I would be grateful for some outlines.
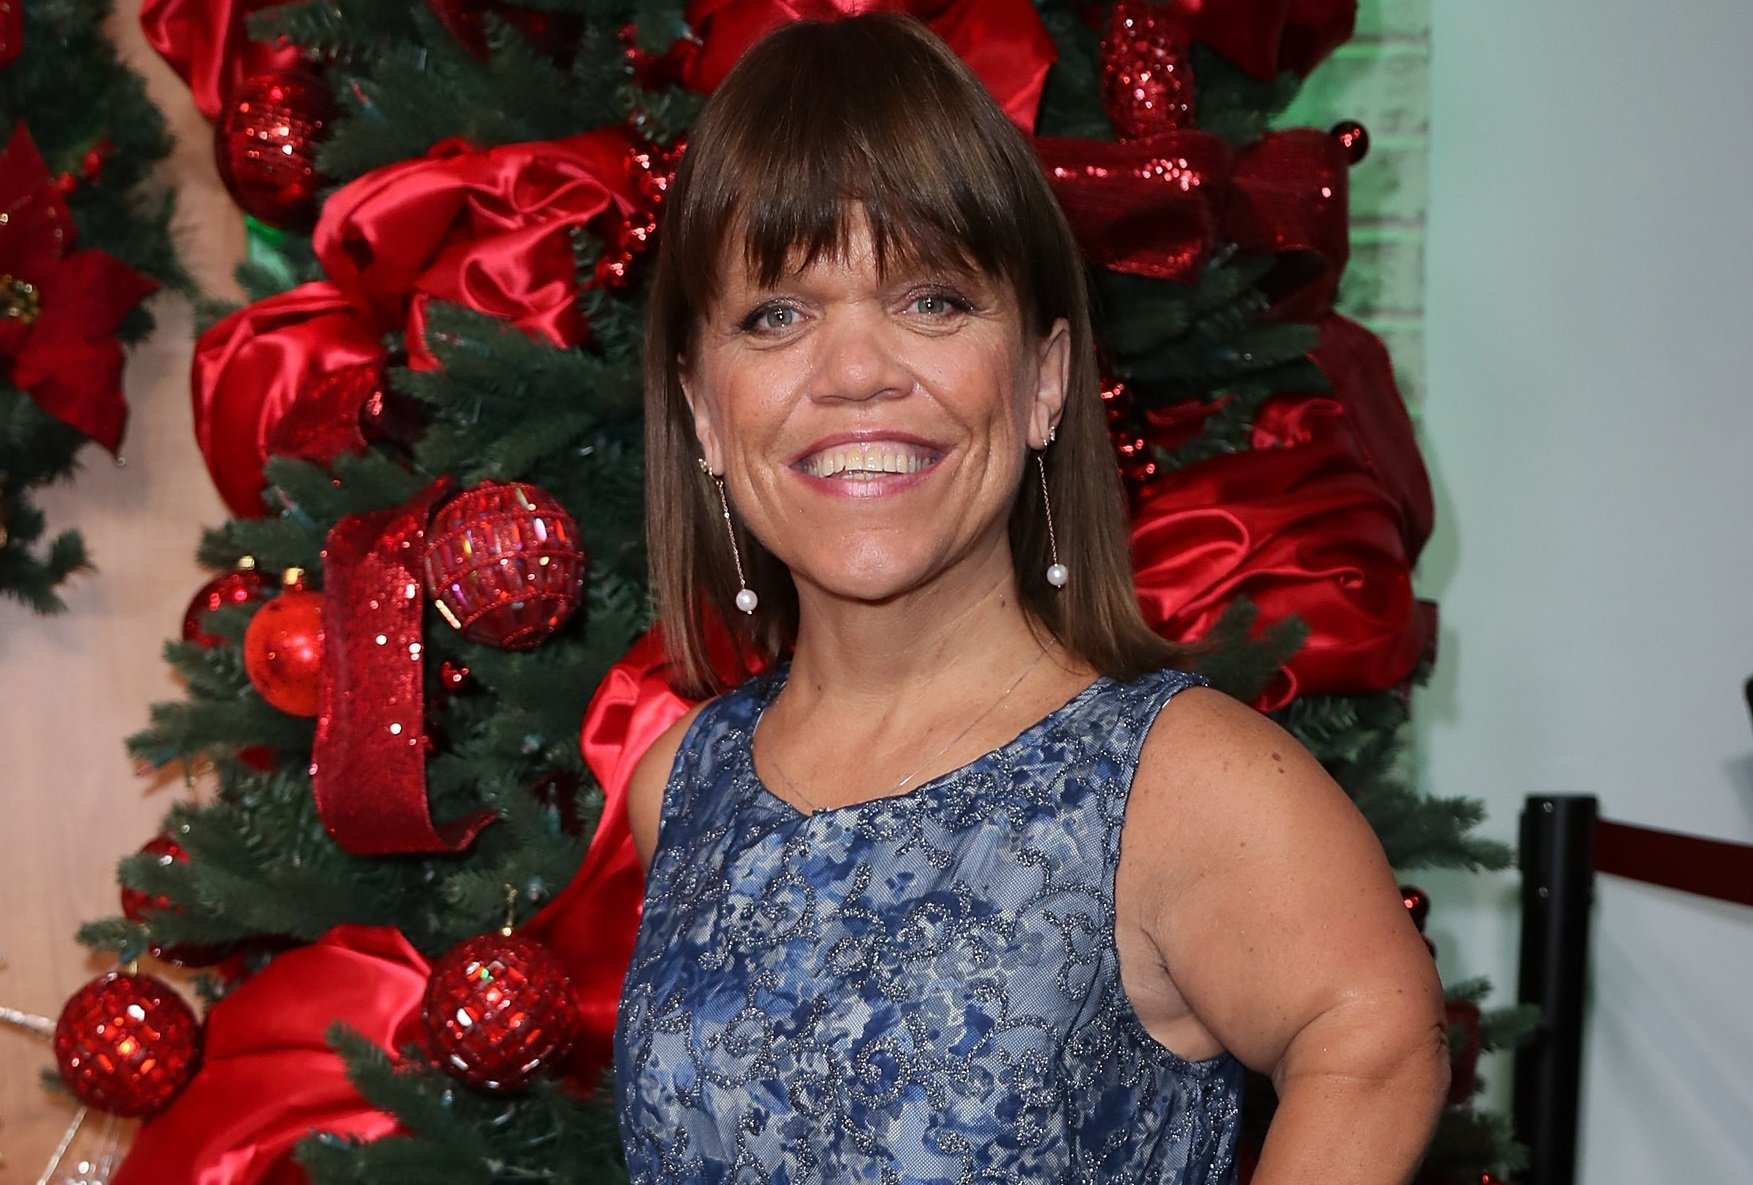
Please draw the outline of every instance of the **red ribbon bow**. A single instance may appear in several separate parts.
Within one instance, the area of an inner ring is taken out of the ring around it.
[[[196,440],[217,489],[233,515],[251,517],[263,514],[263,468],[280,422],[319,380],[350,367],[384,361],[380,323],[363,313],[341,290],[329,282],[313,282],[248,305],[211,326],[197,341],[191,370]]]
[[[706,93],[714,91],[745,51],[769,31],[798,20],[825,20],[877,11],[905,12],[918,18],[949,45],[986,86],[1012,121],[1027,132],[1033,129],[1047,72],[1056,58],[1056,49],[1030,0],[692,0],[685,16],[696,37],[693,41],[679,43],[674,51],[681,80],[688,87]]]
[[[1042,137],[1036,149],[1082,248],[1094,261],[1117,272],[1178,281],[1196,279],[1218,239],[1283,257],[1280,266],[1267,282],[1277,316],[1313,320],[1327,310],[1348,256],[1347,162],[1342,147],[1324,133],[1303,129],[1269,134],[1237,158],[1218,138],[1197,131],[1177,131],[1131,142]]]
[[[1181,13],[1195,39],[1203,42],[1256,78],[1270,79],[1287,70],[1304,76],[1353,35],[1357,0],[1171,0],[1166,6]]]
[[[1330,395],[1281,395],[1267,402],[1256,415],[1250,449],[1192,464],[1159,479],[1146,489],[1134,515],[1133,552],[1139,601],[1153,627],[1175,641],[1188,642],[1205,635],[1235,598],[1246,595],[1259,607],[1263,625],[1297,616],[1311,632],[1255,706],[1270,711],[1301,695],[1363,693],[1400,687],[1435,646],[1435,606],[1414,598],[1410,568],[1431,527],[1431,494],[1410,424],[1379,341],[1361,327],[1335,316],[1323,322],[1321,344],[1313,355],[1334,386]]]
[[[45,412],[91,437],[113,453],[118,450],[128,414],[121,386],[124,351],[113,334],[126,313],[157,288],[157,283],[101,250],[72,250],[76,233],[71,213],[25,125],[20,121],[0,158],[0,210],[8,215],[0,227],[0,364],[7,378]]]
[[[294,45],[273,45],[248,39],[247,24],[250,14],[285,0],[143,0],[139,19],[147,41],[190,87],[196,106],[207,119],[216,119],[232,88],[244,78],[270,70],[289,69],[300,63],[300,52]]]
[[[510,144],[477,151],[455,140],[436,145],[425,157],[376,169],[338,190],[324,205],[312,243],[331,281],[388,325],[407,321],[410,365],[427,370],[437,365],[425,342],[426,306],[432,299],[450,302],[505,319],[559,347],[576,346],[588,332],[580,309],[573,234],[588,227],[602,234],[624,221],[640,205],[629,162],[636,145],[625,131],[610,127],[558,140]]]

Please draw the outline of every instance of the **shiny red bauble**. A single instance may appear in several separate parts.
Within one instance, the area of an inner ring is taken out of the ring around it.
[[[323,181],[316,169],[316,150],[339,112],[325,84],[308,70],[273,70],[242,80],[229,95],[215,124],[215,156],[220,179],[243,210],[265,223],[282,229],[305,230],[314,225]]]
[[[1147,0],[1116,0],[1105,32],[1100,43],[1099,82],[1103,107],[1119,138],[1126,141],[1142,139],[1192,125],[1195,84],[1190,58],[1191,43],[1183,22],[1165,8],[1161,10]]]
[[[314,717],[318,714],[323,637],[321,593],[301,589],[289,589],[262,606],[251,621],[244,638],[244,666],[251,683],[271,706],[292,716]]]
[[[427,591],[446,620],[471,640],[508,649],[528,649],[540,644],[575,612],[582,600],[585,554],[574,519],[549,493],[527,483],[485,482],[450,499],[435,514],[428,531],[424,570]]]
[[[1368,132],[1364,125],[1352,119],[1338,123],[1329,132],[1345,151],[1350,164],[1355,165],[1362,162],[1368,154],[1370,143]]]
[[[264,598],[269,584],[261,573],[253,569],[239,569],[215,577],[204,584],[191,600],[185,612],[182,629],[183,640],[205,647],[221,645],[225,639],[204,630],[205,615],[221,608],[243,605]]]
[[[542,945],[524,937],[496,932],[464,940],[434,962],[423,999],[422,1020],[433,1053],[451,1075],[483,1089],[506,1092],[520,1088],[538,1074],[563,1062],[578,1034],[579,1016],[571,985],[557,959]]]
[[[112,973],[87,983],[67,1001],[56,1024],[52,1044],[62,1080],[81,1101],[98,1110],[124,1117],[149,1117],[169,1104],[193,1076],[200,1059],[200,1025],[192,1010],[170,986],[151,976]]]

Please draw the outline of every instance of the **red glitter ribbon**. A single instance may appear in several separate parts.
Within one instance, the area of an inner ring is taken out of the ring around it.
[[[1219,195],[1227,186],[1231,163],[1230,149],[1218,138],[1203,132],[1180,131],[1126,143],[1081,139],[1043,137],[1036,140],[1036,150],[1079,242],[1092,260],[1114,271],[1161,279],[1184,281],[1193,279],[1204,264],[1215,239]]]
[[[426,742],[423,685],[423,561],[426,529],[434,504],[450,489],[449,479],[438,479],[403,507],[346,516],[331,530],[325,551],[324,655],[319,716],[311,766],[313,791],[321,820],[339,845],[356,856],[461,851],[496,816],[484,809],[441,826],[433,822],[427,798],[425,776]]]
[[[1340,275],[1349,259],[1348,158],[1338,139],[1316,129],[1295,129],[1266,135],[1237,159],[1220,233],[1246,250],[1272,251],[1282,257],[1281,265],[1266,282],[1276,316],[1294,320],[1315,320],[1331,306]]]
[[[1276,316],[1314,321],[1327,311],[1349,254],[1347,157],[1336,139],[1318,131],[1301,129],[1269,134],[1237,158],[1219,138],[1199,131],[1175,131],[1131,142],[1042,137],[1036,140],[1036,150],[1079,242],[1093,261],[1116,272],[1184,282],[1196,278],[1218,239],[1281,256],[1280,265],[1265,282]]]

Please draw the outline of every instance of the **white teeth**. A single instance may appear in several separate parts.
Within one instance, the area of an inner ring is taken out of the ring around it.
[[[817,477],[841,477],[855,479],[872,474],[908,474],[920,471],[935,462],[935,457],[930,451],[917,446],[888,441],[856,443],[829,448],[806,458],[799,466],[804,472]]]

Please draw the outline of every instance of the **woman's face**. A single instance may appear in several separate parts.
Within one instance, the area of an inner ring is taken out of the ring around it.
[[[684,367],[683,382],[707,464],[725,479],[735,510],[805,589],[867,602],[889,599],[956,572],[1009,571],[1006,524],[1029,448],[1042,446],[1062,407],[1069,363],[1068,329],[1060,320],[1043,340],[1025,332],[1015,297],[1007,283],[961,272],[893,269],[879,277],[868,227],[857,220],[842,258],[825,258],[764,288],[733,249],[727,255],[719,298],[702,319],[695,358]]]

